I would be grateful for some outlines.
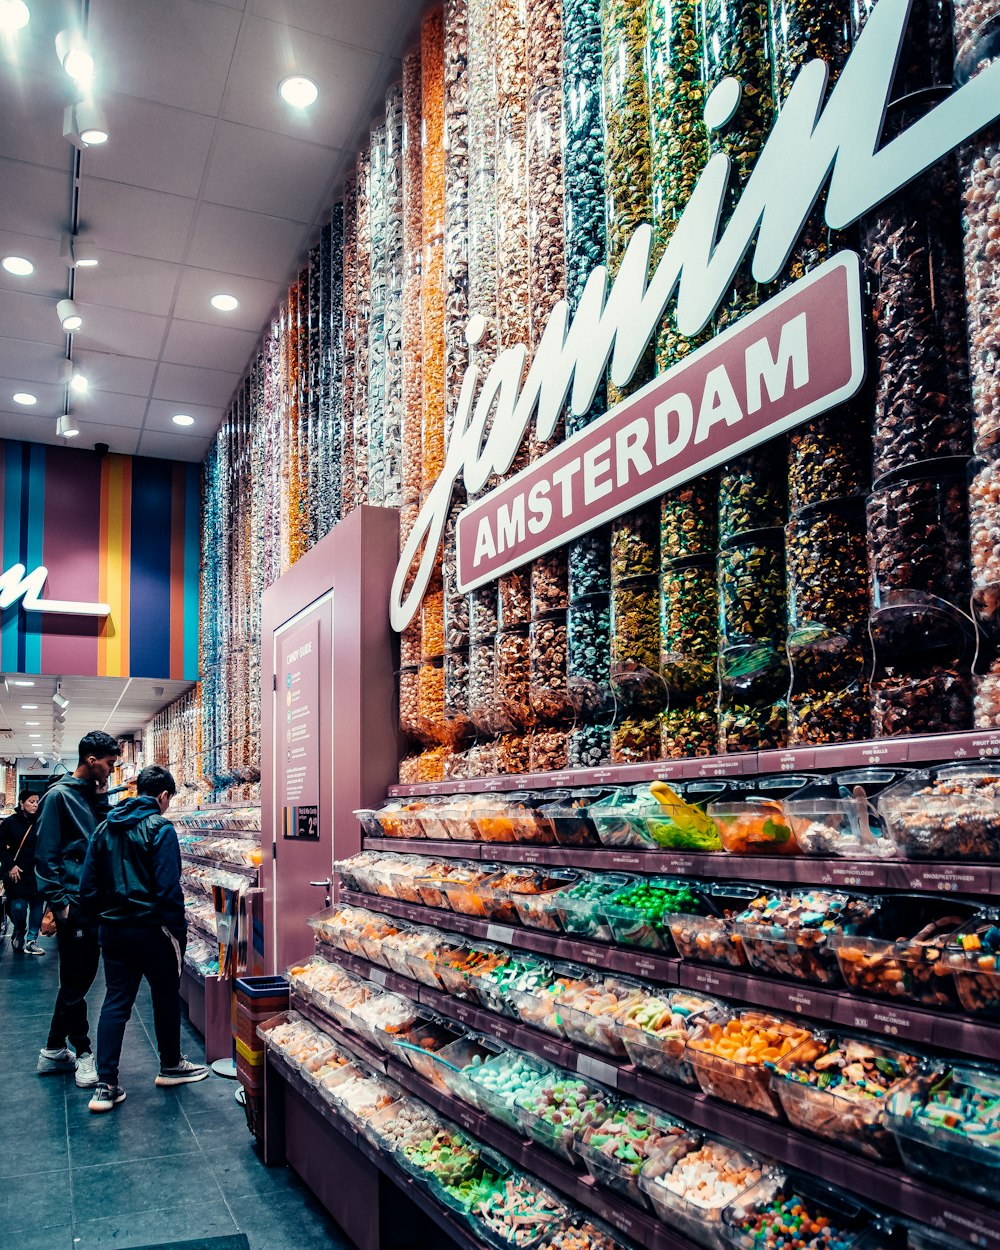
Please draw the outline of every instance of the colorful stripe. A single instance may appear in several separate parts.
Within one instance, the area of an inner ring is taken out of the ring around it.
[[[171,580],[171,521],[173,465],[168,461],[143,458],[132,460],[131,575],[132,596],[130,620],[132,663],[140,672],[170,673]]]
[[[68,448],[46,448],[45,475],[44,548],[50,573],[46,593],[62,599],[91,602],[100,600],[100,569],[96,553],[99,548],[100,532],[102,463],[97,456]],[[41,671],[50,674],[97,674],[98,634],[101,624],[98,618],[39,617],[42,629]]]
[[[102,462],[100,575],[101,601],[109,603],[111,614],[100,627],[98,647],[98,675],[117,676],[130,675],[131,605],[132,463],[130,457],[106,456]]]

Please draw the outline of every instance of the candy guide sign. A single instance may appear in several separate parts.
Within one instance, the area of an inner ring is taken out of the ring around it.
[[[460,515],[457,526],[458,590],[467,592],[781,433],[853,397],[865,377],[860,266],[856,255],[847,251],[824,264],[473,505]]]

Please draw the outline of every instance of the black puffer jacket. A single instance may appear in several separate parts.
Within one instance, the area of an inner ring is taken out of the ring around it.
[[[0,823],[0,872],[8,898],[36,898],[40,893],[35,874],[35,855],[36,833],[34,826],[34,818],[18,807],[13,814]],[[9,874],[13,866],[21,870],[18,881],[11,880]]]
[[[67,904],[74,908],[78,903],[80,879],[88,847],[97,825],[107,816],[108,804],[106,796],[98,794],[94,782],[69,775],[53,785],[41,799],[35,821],[36,845],[36,876],[39,887],[50,907],[56,910]]]

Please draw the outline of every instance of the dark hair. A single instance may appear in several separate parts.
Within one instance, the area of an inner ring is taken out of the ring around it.
[[[94,730],[88,733],[80,740],[78,750],[78,764],[83,765],[89,755],[97,758],[118,757],[121,753],[121,749],[117,740],[106,732]]]
[[[176,786],[173,776],[169,771],[158,765],[149,765],[142,769],[138,775],[136,785],[138,795],[157,796],[166,791],[172,796],[176,794]]]
[[[22,805],[31,797],[36,793],[28,788],[23,788],[18,795],[18,804]]]

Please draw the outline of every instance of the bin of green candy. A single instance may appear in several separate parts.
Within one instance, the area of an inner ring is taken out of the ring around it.
[[[627,945],[673,953],[673,941],[670,935],[669,918],[673,913],[697,914],[706,910],[699,891],[689,883],[668,878],[643,878],[634,881],[611,896],[604,905],[603,911],[615,941]]]
[[[806,1177],[772,1173],[734,1201],[722,1213],[730,1245],[742,1250],[873,1250],[880,1231],[873,1212],[845,1193]]]
[[[645,827],[649,842],[659,849],[683,850],[705,852],[720,851],[722,847],[718,826],[699,803],[690,801],[686,787],[682,786],[676,790],[663,781],[655,781],[649,785],[650,795],[657,803],[657,811],[645,817]],[[726,789],[725,783],[715,783],[715,791],[705,790],[705,782],[700,782],[699,787],[702,803],[706,803]]]
[[[551,896],[551,906],[557,911],[563,931],[570,936],[608,942],[613,940],[612,930],[603,913],[602,904],[632,880],[623,874],[585,875],[573,885]]]
[[[526,1250],[535,1246],[569,1215],[569,1207],[551,1191],[526,1175],[512,1171],[503,1180],[474,1202],[469,1212],[469,1221],[475,1237],[496,1250],[507,1250],[511,1247]]]
[[[605,1117],[614,1097],[604,1087],[574,1077],[568,1073],[554,1071],[515,1102],[514,1111],[523,1131],[529,1138],[561,1156],[574,1166],[579,1166],[580,1160],[574,1148],[574,1136],[593,1121]]]
[[[947,1189],[953,1186],[994,1202],[1000,1186],[1000,1068],[967,1065],[957,1066],[943,1075],[918,1077],[897,1090],[889,1100],[886,1117],[907,1171],[929,1176]]]
[[[574,1146],[587,1170],[597,1183],[622,1195],[639,1206],[648,1208],[650,1204],[639,1184],[639,1174],[647,1158],[655,1152],[659,1154],[672,1150],[685,1154],[691,1147],[691,1141],[681,1126],[664,1114],[645,1106],[616,1099],[603,1117],[594,1120],[575,1135]]]
[[[399,1162],[410,1173],[423,1179],[430,1177],[442,1185],[455,1185],[475,1175],[480,1168],[480,1148],[454,1126],[442,1121],[434,1133],[423,1136],[415,1136],[403,1144],[399,1153]]]
[[[432,1196],[448,1208],[467,1216],[474,1205],[488,1197],[489,1193],[510,1174],[510,1163],[500,1155],[490,1150],[481,1148],[474,1170],[460,1179],[445,1179],[433,1172],[420,1177],[425,1181]]]
[[[479,1001],[489,1010],[513,1018],[518,1018],[518,1013],[514,1004],[514,995],[519,992],[531,992],[550,981],[552,976],[552,964],[539,957],[513,953],[506,961],[479,974],[470,974],[471,987]]]
[[[487,1057],[475,1057],[458,1073],[449,1073],[449,1084],[454,1092],[479,1110],[518,1132],[525,1131],[515,1112],[515,1105],[519,1099],[531,1092],[541,1080],[552,1077],[554,1069],[535,1057],[497,1046],[493,1054]]]

